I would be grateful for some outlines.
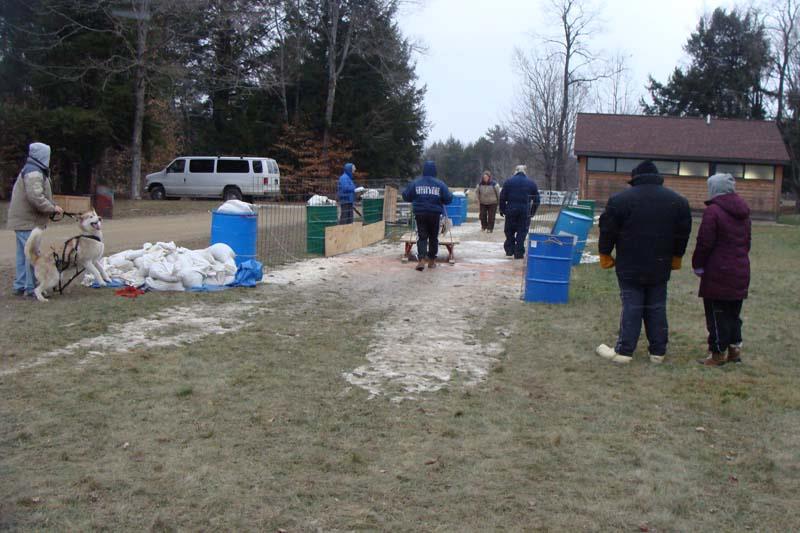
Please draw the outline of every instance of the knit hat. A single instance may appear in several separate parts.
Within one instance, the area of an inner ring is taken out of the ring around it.
[[[517,165],[515,168],[515,174],[519,174],[520,173],[525,174],[527,170],[527,167],[524,165]]]
[[[708,191],[708,198],[712,199],[718,196],[735,192],[735,179],[731,174],[723,173],[721,174],[716,174],[709,177],[707,181]]]
[[[631,171],[631,177],[635,178],[642,175],[660,175],[658,170],[654,163],[650,160],[645,160],[637,166]]]

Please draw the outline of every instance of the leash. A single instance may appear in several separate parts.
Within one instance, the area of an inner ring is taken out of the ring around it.
[[[60,214],[56,213],[50,213],[49,217],[51,221],[56,222],[60,221],[64,219],[64,217],[68,217],[74,220],[77,220],[81,213],[70,213],[65,211]]]

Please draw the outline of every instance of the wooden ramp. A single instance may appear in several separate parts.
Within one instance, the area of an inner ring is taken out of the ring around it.
[[[375,243],[384,239],[385,235],[385,223],[381,221],[373,224],[364,225],[360,222],[344,225],[330,226],[325,228],[325,256],[329,257],[349,252]]]

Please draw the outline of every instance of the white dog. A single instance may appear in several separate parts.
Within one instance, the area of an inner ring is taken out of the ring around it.
[[[61,250],[52,249],[53,253],[42,255],[40,251],[41,237],[45,230],[35,227],[25,245],[25,255],[33,266],[37,283],[34,293],[39,301],[48,301],[44,294],[59,286],[63,275],[69,276],[70,272],[84,269],[91,274],[96,282],[102,286],[112,281],[103,268],[100,261],[104,252],[104,246],[101,228],[101,218],[93,210],[80,215],[78,222],[81,233],[65,242]]]

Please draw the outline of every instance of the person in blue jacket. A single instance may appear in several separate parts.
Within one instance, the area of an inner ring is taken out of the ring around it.
[[[355,164],[347,163],[344,166],[344,172],[340,177],[338,183],[338,200],[340,207],[340,215],[339,224],[349,224],[353,222],[353,217],[355,198],[355,191],[356,187],[353,179],[353,175],[356,170]]]
[[[438,251],[438,236],[440,224],[440,218],[444,211],[443,206],[452,203],[453,196],[444,182],[436,178],[437,174],[435,163],[431,161],[425,161],[423,171],[423,176],[416,179],[406,187],[402,194],[404,200],[412,203],[413,210],[417,226],[418,236],[417,246],[418,252],[418,262],[415,268],[419,271],[424,271],[426,261],[429,268],[435,268],[435,261]]]
[[[500,194],[499,203],[499,213],[505,217],[505,223],[504,230],[506,238],[504,245],[504,249],[507,256],[512,256],[517,259],[523,258],[525,253],[525,242],[529,229],[531,217],[535,215],[540,203],[539,191],[535,182],[526,176],[526,165],[518,165],[513,176],[506,181]]]

